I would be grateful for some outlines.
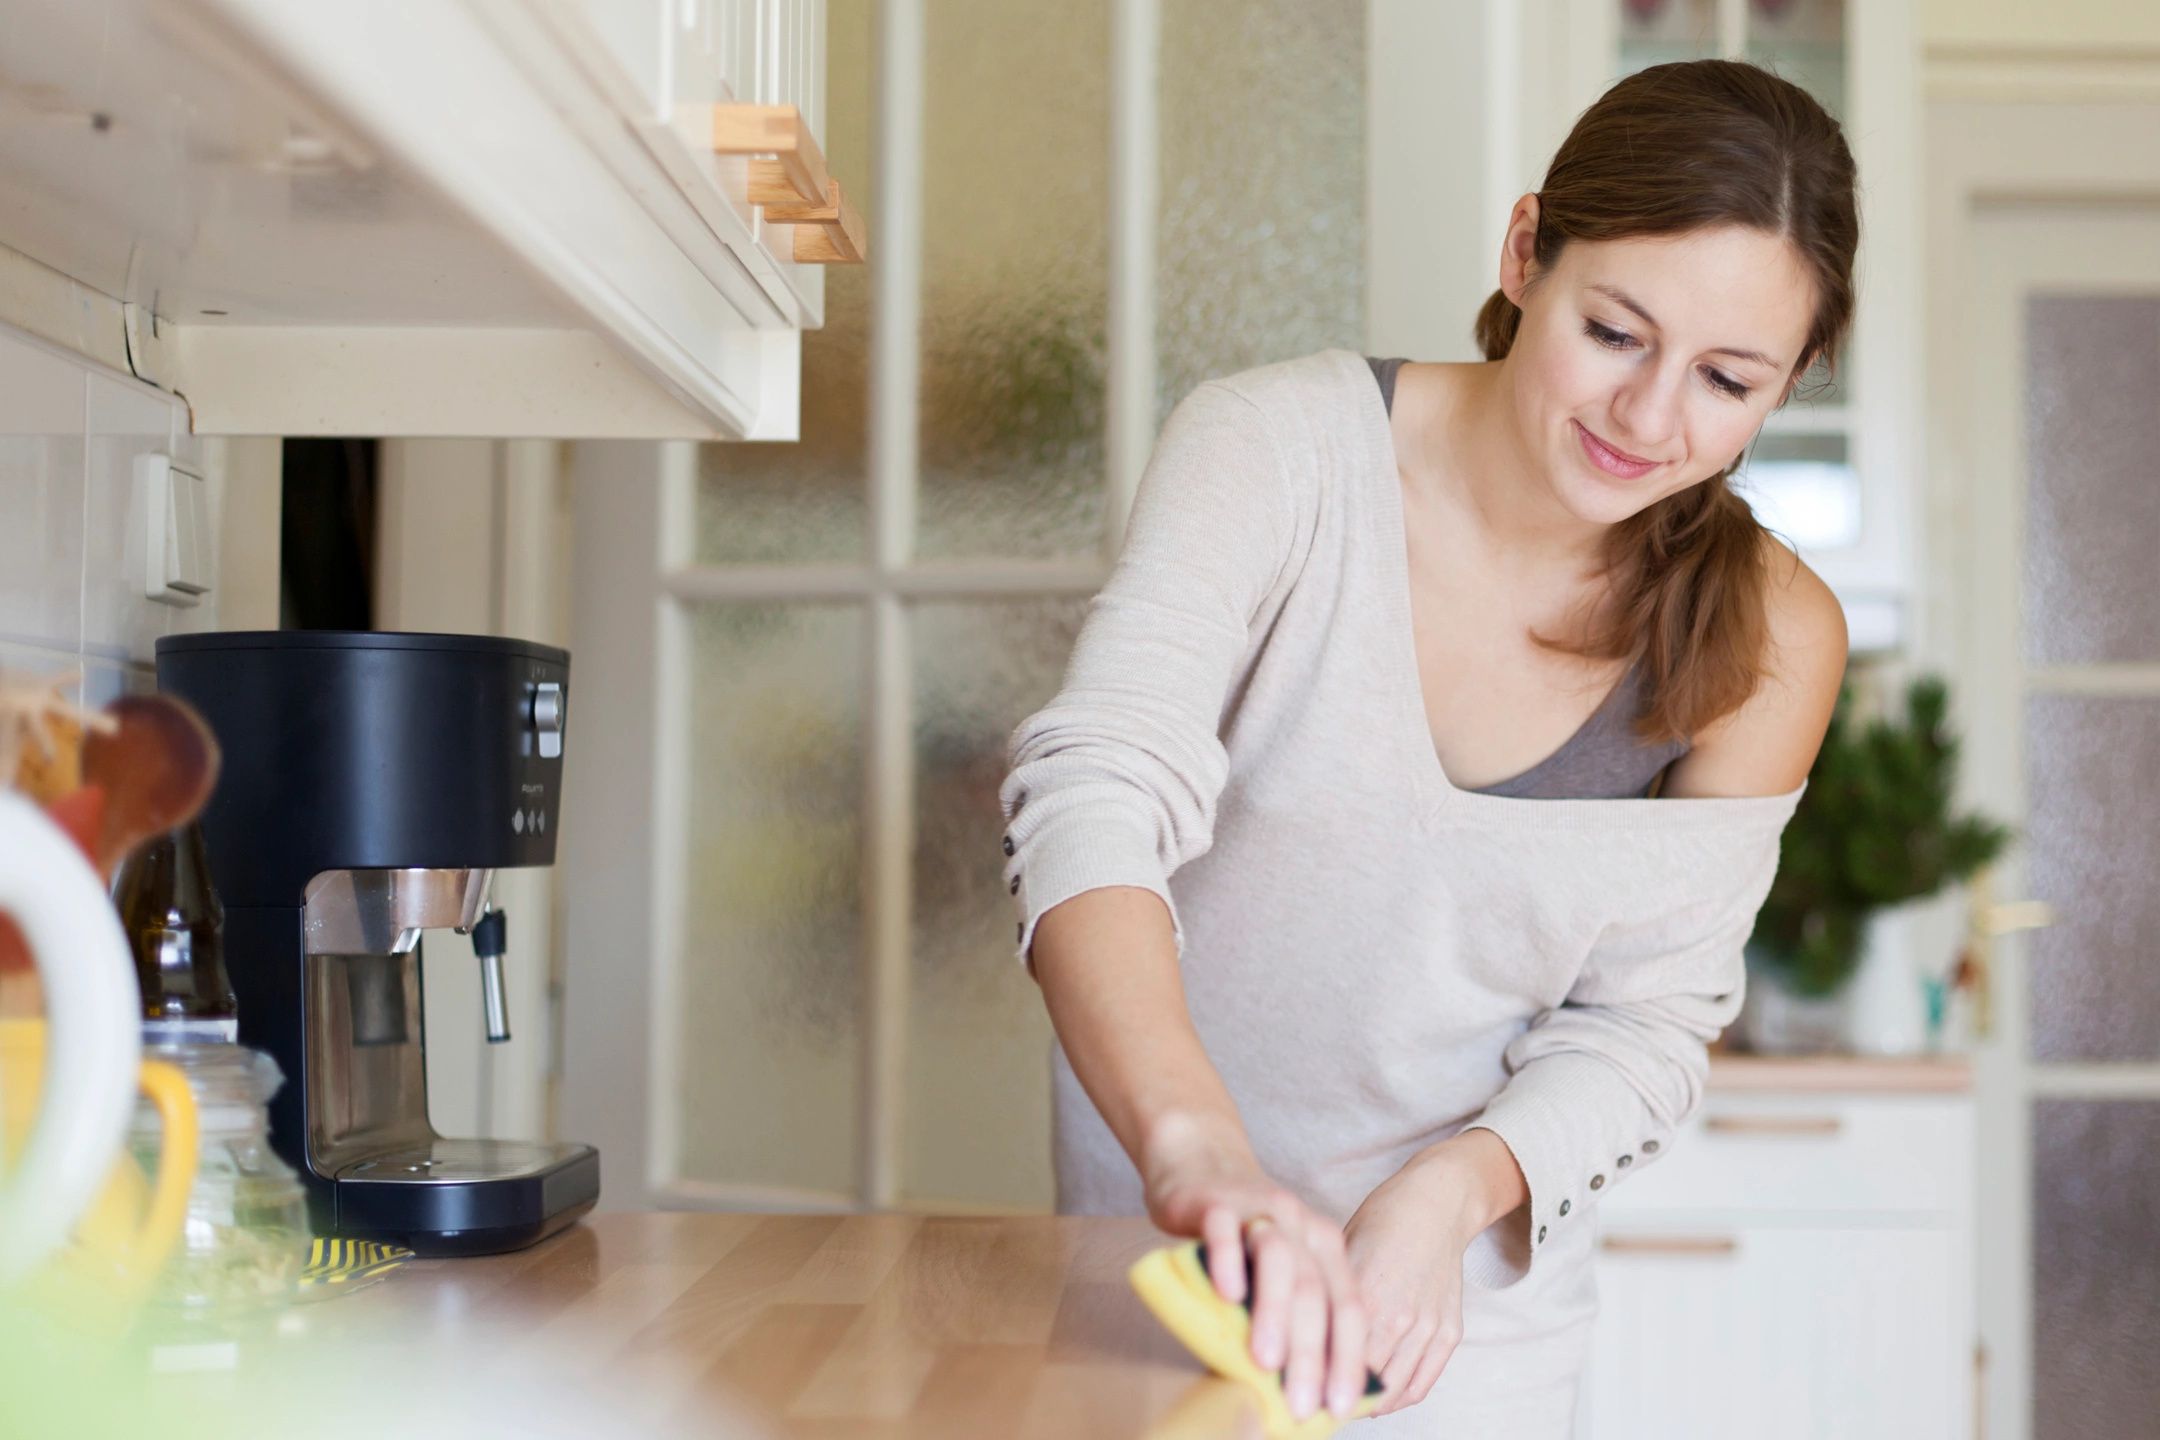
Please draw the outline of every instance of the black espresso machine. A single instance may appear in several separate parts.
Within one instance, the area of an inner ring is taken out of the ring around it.
[[[200,710],[223,749],[222,774],[201,820],[213,877],[225,907],[224,954],[239,1008],[239,1041],[272,1054],[287,1080],[270,1104],[272,1145],[303,1177],[317,1234],[404,1244],[423,1254],[475,1254],[517,1249],[567,1226],[597,1200],[598,1153],[586,1144],[443,1138],[428,1118],[421,972],[423,932],[443,926],[475,934],[491,1040],[507,1038],[500,963],[505,922],[488,898],[493,871],[553,863],[564,758],[569,657],[563,650],[507,638],[417,633],[265,631],[170,636],[156,642],[158,684]]]

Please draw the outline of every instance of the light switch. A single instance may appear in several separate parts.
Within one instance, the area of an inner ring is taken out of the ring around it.
[[[181,607],[193,607],[210,588],[206,482],[202,476],[176,466],[169,454],[151,453],[137,456],[135,467],[138,495],[145,521],[145,593],[151,599]]]

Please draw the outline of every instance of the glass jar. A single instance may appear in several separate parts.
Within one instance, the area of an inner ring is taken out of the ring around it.
[[[153,1294],[153,1305],[190,1314],[226,1313],[293,1299],[299,1274],[306,1261],[310,1237],[305,1197],[298,1175],[269,1145],[267,1102],[284,1081],[276,1060],[263,1052],[225,1042],[144,1043],[143,1055],[178,1066],[188,1077],[199,1115],[199,1158],[180,1241]],[[156,1111],[139,1104],[128,1143],[147,1173],[153,1173],[163,1137]]]

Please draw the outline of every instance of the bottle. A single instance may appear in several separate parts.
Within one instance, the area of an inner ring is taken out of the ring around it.
[[[142,1000],[143,1034],[147,1044],[237,1040],[237,1003],[222,956],[223,907],[211,882],[206,848],[199,825],[194,822],[146,843],[127,858],[114,880],[114,896],[135,960]]]

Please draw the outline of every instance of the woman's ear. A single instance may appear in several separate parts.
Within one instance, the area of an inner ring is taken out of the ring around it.
[[[1503,240],[1498,286],[1510,301],[1521,308],[1534,255],[1541,210],[1540,198],[1534,191],[1519,198],[1511,213],[1508,229]]]

